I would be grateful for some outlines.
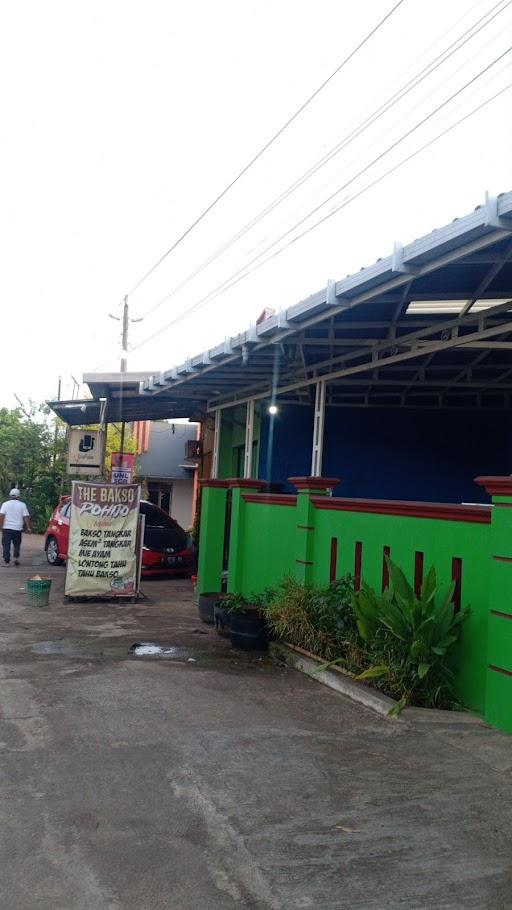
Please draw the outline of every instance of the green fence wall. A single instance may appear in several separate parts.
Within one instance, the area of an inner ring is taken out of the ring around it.
[[[288,573],[305,582],[324,585],[332,578],[350,574],[381,590],[384,583],[384,553],[388,553],[413,583],[419,583],[432,564],[443,587],[456,580],[455,608],[470,606],[471,614],[464,626],[458,661],[458,691],[465,706],[484,714],[489,721],[512,733],[512,621],[512,587],[512,479],[503,479],[510,491],[504,495],[502,484],[494,498],[494,507],[343,499],[326,495],[334,483],[318,478],[290,478],[298,488],[297,496],[271,495],[258,492],[258,481],[211,481],[215,486],[204,490],[199,591],[220,590],[219,570],[224,546],[224,518],[228,497],[232,497],[227,590],[250,595],[279,582]],[[483,483],[497,478],[481,478]]]
[[[470,606],[471,613],[464,626],[459,663],[459,691],[465,705],[483,713],[487,662],[487,626],[489,573],[481,568],[489,565],[490,525],[466,520],[473,517],[475,510],[470,510],[458,520],[442,518],[420,517],[411,513],[400,515],[380,514],[318,508],[315,529],[314,567],[311,580],[322,585],[329,579],[329,568],[333,540],[337,554],[336,576],[356,573],[356,544],[360,543],[359,552],[361,577],[377,590],[383,589],[384,553],[388,551],[392,560],[401,567],[411,584],[422,563],[424,575],[433,564],[440,585],[448,586],[460,571],[460,606]],[[326,500],[325,505],[336,505],[335,500]]]
[[[290,561],[290,541],[295,533],[296,517],[294,505],[257,504],[244,502],[243,506],[246,518],[245,523],[245,531],[240,550],[238,551],[242,570],[238,590],[247,595],[261,591],[268,586],[275,585],[283,576],[293,568]],[[228,575],[228,587],[232,590],[231,580]]]

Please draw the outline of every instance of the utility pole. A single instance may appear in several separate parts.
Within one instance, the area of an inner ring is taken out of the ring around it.
[[[120,372],[127,372],[128,337],[129,319],[129,312],[128,299],[127,295],[124,297],[122,337],[122,354],[120,366]]]
[[[123,308],[123,314],[122,318],[109,313],[109,317],[117,321],[122,321],[121,345],[122,347],[120,365],[120,372],[123,373],[127,372],[128,341],[129,329],[129,324],[141,322],[143,321],[143,317],[135,318],[129,318],[129,311],[128,296],[125,294]]]
[[[122,374],[127,372],[128,341],[129,325],[131,323],[141,322],[143,318],[130,319],[129,312],[128,296],[125,294],[123,307],[122,328],[122,332],[121,337],[122,347],[120,365],[120,371]],[[121,439],[120,443],[121,453],[124,451],[125,431],[125,422],[121,420]],[[109,314],[110,317],[118,321],[121,321],[119,317]],[[122,395],[123,389],[121,383],[121,409],[122,407]]]
[[[55,416],[54,442],[53,456],[52,461],[53,471],[55,472],[57,452],[58,432],[58,428],[57,419]],[[58,385],[57,400],[60,401],[61,399],[61,390],[62,378],[63,377],[59,376],[58,381]]]

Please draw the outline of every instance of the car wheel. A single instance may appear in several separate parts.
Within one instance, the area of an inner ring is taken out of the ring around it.
[[[48,563],[53,566],[62,565],[64,561],[59,557],[58,544],[56,538],[52,537],[49,537],[47,542],[46,549],[46,554]]]

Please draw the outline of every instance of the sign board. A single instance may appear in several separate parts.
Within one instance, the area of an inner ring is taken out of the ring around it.
[[[135,470],[135,455],[127,453],[112,453],[111,458],[111,467],[110,482],[116,484],[128,484],[132,483]]]
[[[122,485],[73,481],[71,501],[69,538],[65,590],[67,596],[111,597],[136,593],[138,589],[137,534],[139,514],[140,484]]]
[[[86,429],[71,429],[69,436],[68,459],[67,470],[68,474],[93,476],[102,474],[103,464],[103,431]]]

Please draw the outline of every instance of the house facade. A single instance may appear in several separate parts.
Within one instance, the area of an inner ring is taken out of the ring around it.
[[[155,417],[197,416],[203,427],[203,467],[210,466],[202,492],[199,591],[255,592],[291,573],[301,580],[322,584],[347,572],[379,589],[386,584],[386,555],[391,555],[417,588],[432,563],[443,586],[455,581],[454,610],[470,605],[459,661],[458,686],[463,703],[512,733],[512,484],[512,441],[509,416],[512,399],[512,192],[495,197],[488,196],[473,212],[407,244],[393,243],[391,254],[347,277],[329,281],[315,293],[174,367],[123,386],[122,403],[113,379],[107,391],[107,415],[143,413]]]
[[[136,479],[141,482],[144,497],[167,512],[185,529],[190,529],[193,523],[197,485],[197,474],[199,463],[197,446],[199,425],[186,422],[147,421],[134,423],[134,434],[137,446]]]

